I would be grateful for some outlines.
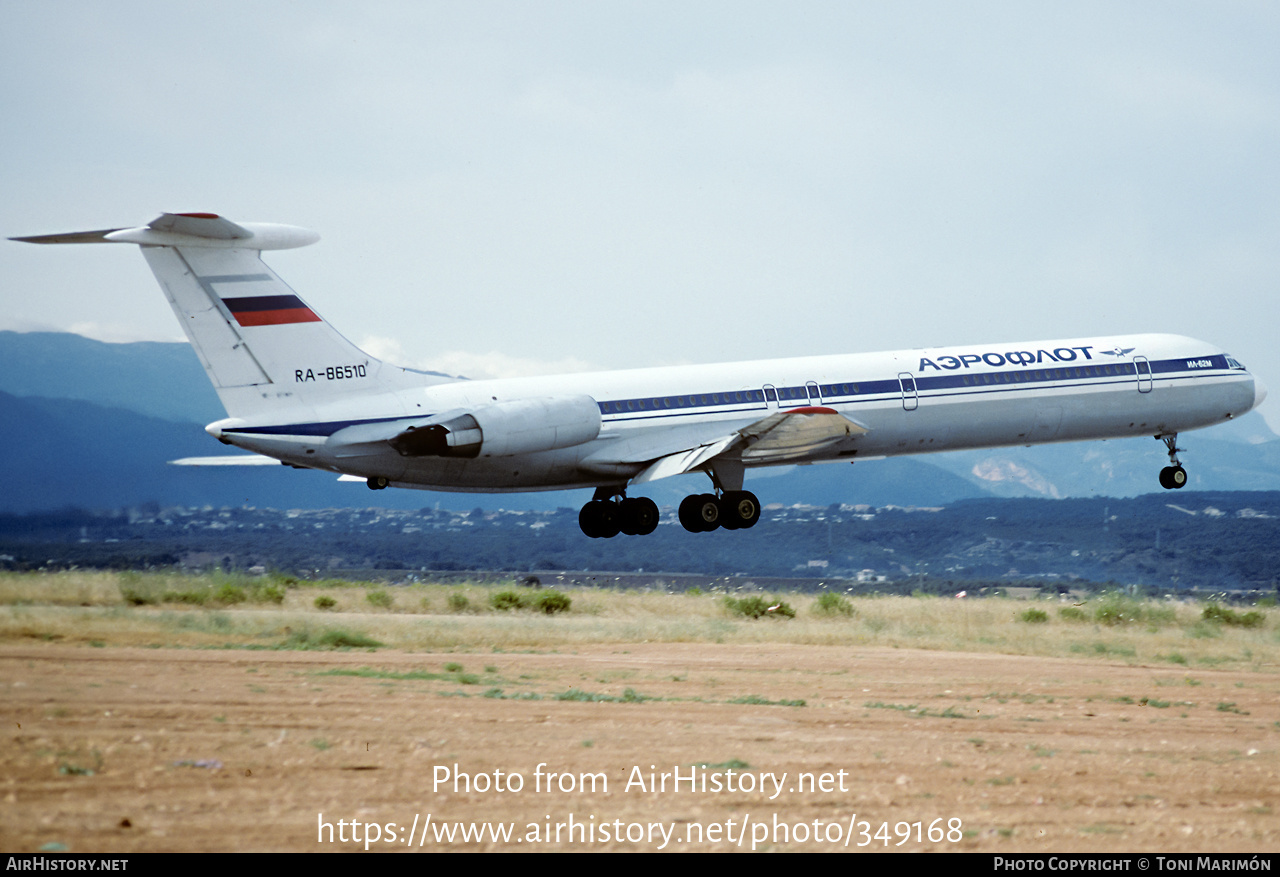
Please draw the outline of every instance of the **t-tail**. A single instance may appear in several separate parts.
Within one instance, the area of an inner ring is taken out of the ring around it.
[[[435,382],[430,376],[387,365],[359,349],[325,321],[262,261],[260,251],[301,247],[317,242],[319,235],[306,229],[278,224],[236,223],[212,213],[165,214],[143,227],[12,238],[31,243],[130,243],[139,245],[231,418],[295,419],[311,416],[335,402],[392,392],[399,387]]]

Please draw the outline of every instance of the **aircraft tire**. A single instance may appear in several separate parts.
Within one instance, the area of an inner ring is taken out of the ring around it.
[[[587,536],[591,538],[598,538],[596,516],[594,507],[594,502],[589,502],[581,508],[579,515],[579,525],[582,532]]]
[[[1167,489],[1180,489],[1186,485],[1188,479],[1186,471],[1180,466],[1173,466],[1163,468],[1160,473],[1159,479],[1161,486]]]
[[[579,518],[580,528],[585,535],[592,538],[612,538],[620,532],[618,508],[616,504],[609,501],[594,500],[584,505],[580,511]]]
[[[697,516],[701,524],[701,532],[711,532],[721,526],[723,519],[721,513],[720,503],[717,497],[712,494],[697,495]]]
[[[702,532],[702,528],[697,509],[700,496],[692,495],[683,499],[678,508],[678,517],[683,527],[689,532],[695,533]]]
[[[621,532],[628,535],[648,535],[656,529],[660,516],[659,510],[655,502],[648,498],[639,497],[624,500],[621,504],[619,517]]]
[[[749,491],[730,491],[721,496],[722,524],[726,529],[747,529],[755,525],[760,515],[760,506],[757,497]]]
[[[681,502],[678,513],[682,525],[690,532],[710,532],[721,525],[721,518],[719,501],[713,494],[690,495]]]

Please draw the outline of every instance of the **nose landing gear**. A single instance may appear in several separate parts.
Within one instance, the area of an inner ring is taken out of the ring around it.
[[[1166,489],[1181,489],[1187,483],[1188,475],[1180,463],[1177,455],[1180,450],[1176,445],[1177,433],[1156,437],[1164,442],[1168,449],[1168,455],[1172,465],[1161,469],[1159,476],[1159,483]]]

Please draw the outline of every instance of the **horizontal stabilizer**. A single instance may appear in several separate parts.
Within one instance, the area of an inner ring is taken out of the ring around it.
[[[216,214],[206,213],[165,213],[143,227],[111,229],[10,238],[15,241],[42,244],[109,243],[132,243],[137,245],[198,248],[268,250],[295,248],[312,244],[319,240],[319,235],[307,229],[286,225],[266,223],[236,223]]]
[[[42,244],[113,243],[107,236],[122,229],[116,228],[93,231],[18,237],[9,238],[14,241]]]

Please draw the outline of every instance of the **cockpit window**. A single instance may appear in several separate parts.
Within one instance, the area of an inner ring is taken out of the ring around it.
[[[1230,355],[1226,355],[1225,358],[1229,368],[1240,370],[1245,370],[1245,367],[1237,360]]]

